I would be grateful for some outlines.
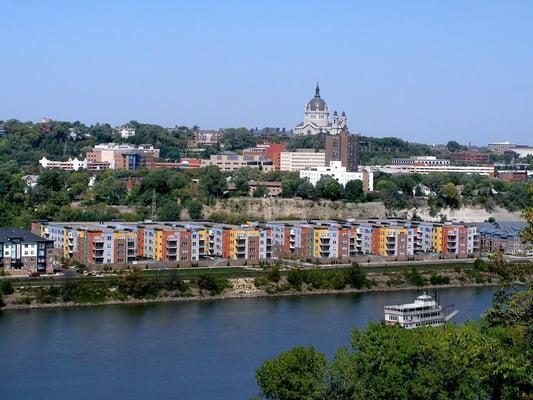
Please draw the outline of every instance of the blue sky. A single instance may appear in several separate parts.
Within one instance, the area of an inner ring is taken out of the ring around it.
[[[313,94],[315,83],[319,79],[323,96],[332,109],[347,111],[350,129],[371,136],[396,136],[413,141],[440,143],[454,139],[464,143],[482,144],[500,139],[533,145],[533,1],[438,0],[342,1],[188,1],[58,1],[0,0],[1,30],[0,80],[2,89],[0,100],[0,119],[39,120],[43,115],[62,120],[79,120],[86,123],[107,122],[118,124],[134,119],[168,126],[196,124],[203,128],[277,126],[291,128],[301,121],[305,103]]]

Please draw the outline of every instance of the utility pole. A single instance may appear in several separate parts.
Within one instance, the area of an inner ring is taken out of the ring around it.
[[[155,189],[153,189],[152,198],[151,213],[151,217],[152,221],[155,221],[157,216],[156,210],[157,206],[156,201],[157,201],[156,197],[156,193]]]

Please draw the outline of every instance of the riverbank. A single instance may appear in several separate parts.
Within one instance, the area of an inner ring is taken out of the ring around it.
[[[146,273],[139,269],[107,277],[64,278],[60,280],[29,280],[19,281],[14,284],[6,280],[0,282],[0,292],[2,292],[3,309],[11,310],[127,304],[145,304],[165,302],[212,301],[240,298],[327,295],[408,290],[418,290],[506,285],[518,283],[529,284],[533,281],[533,264],[504,264],[499,267],[478,260],[467,269],[458,266],[445,270],[425,270],[415,267],[392,271],[377,271],[354,264],[347,268],[313,269],[281,269],[276,266],[256,272],[256,276],[234,276],[230,278],[222,277],[213,272],[203,272],[193,278],[186,279],[176,271],[157,274]]]
[[[439,285],[427,285],[422,287],[413,285],[408,285],[397,287],[393,287],[385,285],[381,285],[368,288],[349,288],[338,290],[327,289],[329,290],[320,289],[301,291],[292,290],[284,292],[268,293],[264,290],[229,290],[219,295],[195,295],[182,297],[168,296],[164,296],[147,299],[109,300],[98,303],[80,303],[68,302],[46,303],[22,304],[14,304],[8,301],[2,310],[9,311],[39,309],[83,307],[92,307],[114,305],[145,305],[157,303],[180,302],[217,301],[230,299],[249,298],[282,297],[320,296],[354,294],[358,293],[381,292],[404,291],[417,290],[421,291],[426,290],[433,290],[447,288],[468,288],[498,286],[502,282],[494,280],[490,282],[478,283],[473,282],[465,283],[455,283]],[[247,278],[231,280],[233,284],[238,284],[246,286],[253,285],[253,279]]]

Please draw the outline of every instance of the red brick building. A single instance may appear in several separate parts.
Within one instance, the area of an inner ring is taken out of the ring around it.
[[[469,150],[463,151],[451,152],[450,155],[451,160],[457,163],[466,164],[489,164],[490,160],[489,153],[477,151]]]

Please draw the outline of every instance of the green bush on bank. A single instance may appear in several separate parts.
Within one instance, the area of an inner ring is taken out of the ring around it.
[[[4,280],[0,280],[0,294],[7,295],[14,293],[14,289],[11,281],[10,281],[6,279],[2,279]]]
[[[228,279],[218,277],[214,275],[207,273],[203,273],[205,274],[200,275],[197,281],[197,284],[200,289],[209,291],[210,295],[212,296],[220,294],[227,288],[232,287]]]
[[[287,276],[287,284],[294,289],[299,291],[303,289],[342,290],[348,286],[352,288],[359,289],[366,287],[371,287],[374,283],[368,279],[367,275],[357,263],[353,263],[348,269],[319,269],[303,270],[298,268],[290,270]]]
[[[407,268],[404,268],[403,273],[404,277],[408,283],[417,286],[421,287],[425,285],[426,281],[426,280],[420,272],[414,267],[409,271]]]
[[[433,273],[430,277],[430,283],[433,285],[438,285],[449,284],[450,280],[450,278],[446,276],[434,274]]]

